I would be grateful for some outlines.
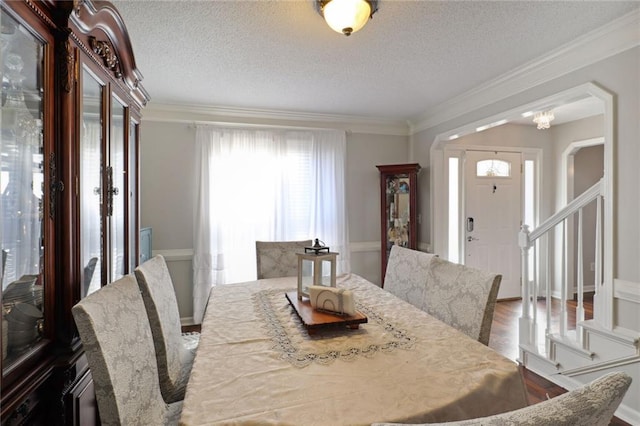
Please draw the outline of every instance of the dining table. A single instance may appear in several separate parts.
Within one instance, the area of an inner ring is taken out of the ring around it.
[[[375,422],[395,422],[412,423],[452,421],[487,416],[527,406],[527,396],[523,379],[516,363],[356,274],[338,276],[337,289],[352,290],[357,310],[366,317],[366,322],[354,327],[338,326],[317,330],[308,329],[297,314],[286,295],[297,290],[297,277],[274,278],[212,287],[202,324],[200,340],[187,388],[180,420],[180,425],[369,425]]]

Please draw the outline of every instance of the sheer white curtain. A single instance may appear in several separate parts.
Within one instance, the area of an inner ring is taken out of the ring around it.
[[[260,130],[198,126],[196,132],[196,200],[194,224],[194,321],[201,322],[211,286],[256,279],[255,240],[297,240],[318,238],[338,253],[338,273],[350,272],[345,185],[346,140],[344,132],[331,130]]]
[[[83,297],[99,289],[101,285],[100,273],[102,266],[102,223],[101,219],[102,171],[101,167],[102,157],[102,125],[99,119],[92,117],[84,117],[81,130],[80,161],[80,182],[84,183],[80,187],[80,196],[81,234],[83,243],[81,247],[81,264],[86,267],[90,263],[92,258],[97,258],[91,277],[83,278],[91,280],[89,286],[83,289]]]

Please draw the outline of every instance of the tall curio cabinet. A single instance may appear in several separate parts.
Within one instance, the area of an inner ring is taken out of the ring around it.
[[[71,313],[71,307],[84,297],[136,268],[139,251],[138,143],[141,110],[149,98],[142,86],[125,25],[117,11],[110,3],[100,1],[0,0],[0,74],[2,78],[0,105],[0,241],[1,245],[0,294],[2,307],[0,399],[0,421],[3,425],[26,424],[94,424],[98,420],[93,383]]]
[[[417,249],[417,176],[421,166],[417,163],[409,164],[378,165],[380,176],[381,210],[381,280],[383,284],[389,255],[392,246],[396,245],[413,249]]]

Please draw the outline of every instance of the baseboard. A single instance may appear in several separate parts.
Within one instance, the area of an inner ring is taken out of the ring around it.
[[[189,316],[191,317],[184,317],[180,318],[181,326],[184,327],[182,328],[196,325],[196,323],[194,321],[193,316]]]

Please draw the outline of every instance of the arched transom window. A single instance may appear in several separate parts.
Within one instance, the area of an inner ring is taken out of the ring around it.
[[[476,162],[476,177],[511,177],[511,162],[495,159],[488,159]]]

